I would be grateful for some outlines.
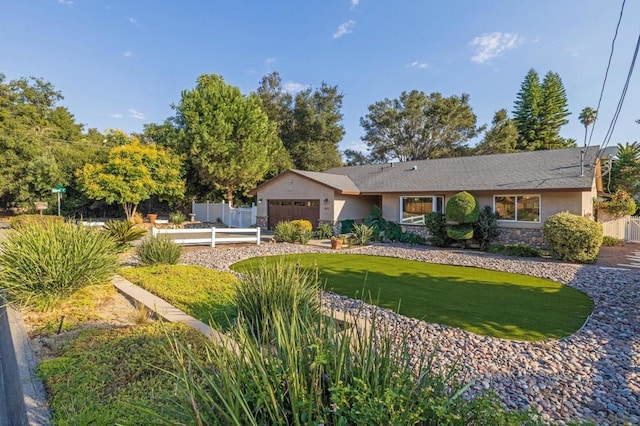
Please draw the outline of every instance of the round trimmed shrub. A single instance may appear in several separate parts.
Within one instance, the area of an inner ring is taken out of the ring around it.
[[[470,240],[473,236],[473,225],[461,225],[451,226],[446,229],[447,236],[452,239],[457,240]]]
[[[466,191],[463,191],[458,193],[448,200],[446,206],[446,220],[459,223],[460,224],[469,223],[473,223],[477,221],[479,216],[479,205],[475,197]]]
[[[549,245],[554,256],[562,260],[583,263],[594,263],[597,259],[600,247],[603,241],[603,232],[601,224],[595,222],[587,218],[565,212],[563,212],[549,217],[545,222],[543,229],[545,239]]]

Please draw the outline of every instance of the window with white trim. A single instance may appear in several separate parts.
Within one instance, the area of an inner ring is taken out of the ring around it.
[[[499,219],[504,221],[525,222],[540,222],[541,213],[540,204],[540,195],[496,195],[494,198],[494,212],[499,215]]]
[[[437,212],[444,213],[444,198],[441,196],[420,196],[416,197],[399,197],[400,207],[400,215],[399,222],[403,224],[414,225],[425,225],[425,215],[432,212]]]

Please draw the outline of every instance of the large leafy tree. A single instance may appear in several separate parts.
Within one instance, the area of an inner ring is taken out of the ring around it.
[[[262,78],[257,94],[261,98],[263,109],[271,121],[275,123],[280,137],[292,160],[295,168],[304,170],[319,171],[342,165],[342,161],[338,145],[345,133],[342,123],[343,116],[341,112],[343,97],[337,86],[331,86],[323,82],[318,89],[307,88],[292,96],[283,89],[280,76],[276,71]]]
[[[51,200],[51,187],[58,184],[74,187],[73,172],[91,158],[93,152],[98,152],[100,145],[93,145],[94,141],[103,139],[95,129],[83,134],[83,126],[75,122],[75,118],[66,108],[56,105],[62,98],[62,94],[54,88],[52,84],[39,78],[21,78],[7,82],[4,75],[0,74],[0,171],[0,204],[7,206],[29,206],[33,200]],[[66,197],[73,197],[75,192],[71,189]]]
[[[372,162],[382,162],[396,159],[404,161],[427,159],[460,155],[464,150],[466,143],[484,129],[476,127],[476,117],[469,103],[469,95],[443,97],[439,92],[428,95],[421,91],[414,90],[410,92],[402,92],[398,99],[384,99],[369,106],[367,115],[359,120],[366,133],[361,139],[369,146]]]
[[[180,158],[164,148],[153,145],[142,144],[135,135],[130,138],[121,132],[116,132],[111,137],[118,138],[125,138],[127,142],[123,145],[114,147],[109,151],[107,163],[87,164],[81,169],[77,170],[76,174],[80,188],[92,199],[121,204],[128,219],[135,214],[139,203],[157,195],[159,200],[175,201],[184,195],[184,181],[182,180]]]
[[[584,107],[579,116],[580,123],[585,127],[584,144],[585,148],[587,146],[587,142],[588,126],[592,125],[596,121],[597,117],[597,111],[591,107]]]
[[[636,200],[640,201],[640,145],[637,141],[632,143],[618,144],[618,151],[611,167],[610,175],[610,179],[608,187],[608,192],[612,193],[620,190],[625,191],[633,196]]]
[[[289,128],[293,113],[292,114],[293,96],[282,87],[282,81],[279,72],[275,71],[263,77],[256,92],[262,101],[262,106],[269,119],[276,125],[279,135],[283,140],[285,129]]]
[[[513,120],[509,118],[506,109],[499,109],[494,115],[492,122],[491,128],[487,130],[482,141],[476,146],[475,153],[480,155],[487,154],[497,154],[515,152],[518,138],[518,131]]]
[[[559,134],[560,128],[569,122],[566,118],[570,114],[567,108],[568,104],[564,87],[558,74],[550,71],[545,76],[541,84],[539,75],[535,69],[531,69],[525,77],[514,103],[513,115],[519,135],[516,147],[517,151],[529,151],[545,149],[557,149],[575,146],[575,140],[561,138]]]
[[[192,178],[197,178],[200,182],[223,192],[227,200],[232,203],[235,195],[244,193],[255,186],[267,176],[274,174],[290,165],[289,157],[278,136],[275,124],[270,121],[262,108],[260,98],[255,94],[244,96],[237,87],[226,84],[221,76],[215,75],[203,75],[198,78],[196,88],[182,92],[180,103],[173,106],[177,115],[170,120],[175,133],[168,130],[163,133],[156,128],[153,132],[167,136],[175,135],[175,145],[179,152],[185,156]]]

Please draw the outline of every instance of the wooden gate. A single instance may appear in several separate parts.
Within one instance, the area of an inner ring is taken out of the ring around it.
[[[278,222],[289,221],[298,219],[302,219],[310,221],[315,229],[317,227],[319,219],[320,204],[320,200],[269,200],[268,209],[268,225],[269,229],[273,229]]]
[[[640,243],[640,216],[630,216],[627,221],[625,233],[625,241],[627,242]]]

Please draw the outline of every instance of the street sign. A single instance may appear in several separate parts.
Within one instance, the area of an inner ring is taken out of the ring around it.
[[[61,214],[61,195],[62,193],[66,193],[66,188],[59,184],[60,185],[57,185],[53,188],[51,190],[52,193],[57,193],[58,203],[58,216],[62,215]]]

